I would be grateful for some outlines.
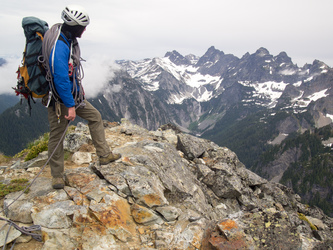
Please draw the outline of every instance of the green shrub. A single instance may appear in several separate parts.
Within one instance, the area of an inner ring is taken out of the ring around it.
[[[32,159],[38,156],[38,154],[44,151],[48,150],[49,133],[45,133],[45,134],[33,142],[29,144],[28,144],[27,148],[18,153],[13,157],[15,158],[19,158],[24,156],[25,155],[26,155],[24,160],[27,161]]]
[[[29,149],[28,153],[25,158],[24,160],[27,161],[37,157],[39,153],[40,153],[47,150],[48,148],[48,141],[46,141],[42,140],[44,141],[39,141],[39,143],[38,144],[33,146]]]
[[[13,179],[8,185],[0,183],[0,198],[2,198],[8,194],[12,192],[15,192],[20,191],[25,189],[28,184],[29,179],[20,178],[22,179]],[[28,188],[26,192],[30,191],[29,190]]]

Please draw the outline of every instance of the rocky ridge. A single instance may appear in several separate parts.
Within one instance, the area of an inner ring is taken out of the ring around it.
[[[63,190],[54,190],[51,186],[50,172],[48,167],[35,181],[27,194],[23,194],[18,201],[8,206],[20,193],[11,193],[4,198],[4,216],[22,225],[40,225],[43,242],[38,245],[39,249],[264,249],[332,249],[333,239],[333,219],[325,215],[320,209],[300,203],[300,197],[283,185],[265,180],[247,169],[238,159],[235,153],[224,147],[220,147],[213,142],[182,133],[171,126],[163,126],[155,131],[149,131],[122,118],[121,124],[105,123],[107,140],[114,152],[122,154],[122,158],[115,162],[104,166],[98,164],[87,126],[81,123],[66,135],[65,147],[72,155],[67,161],[65,174],[66,186]],[[5,183],[14,178],[27,177],[31,179],[36,176],[45,161],[45,154],[41,154],[38,158],[25,163],[18,161],[3,167],[2,182]],[[29,241],[29,237],[19,236],[21,232],[13,230],[13,235],[21,241]],[[17,245],[25,247],[35,240]],[[5,235],[3,227],[0,236]]]

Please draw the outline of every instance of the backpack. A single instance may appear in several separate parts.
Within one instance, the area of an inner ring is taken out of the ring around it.
[[[49,83],[46,77],[46,70],[43,65],[42,48],[42,43],[45,32],[49,29],[47,22],[35,17],[24,17],[22,20],[22,25],[26,39],[25,49],[23,53],[22,65],[18,69],[17,74],[18,74],[17,78],[18,80],[16,88],[13,88],[17,95],[23,95],[28,101],[29,106],[31,110],[30,102],[30,98],[35,102],[33,98],[41,98],[48,94],[49,88]]]

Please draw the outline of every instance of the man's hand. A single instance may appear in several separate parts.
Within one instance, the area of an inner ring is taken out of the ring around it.
[[[67,120],[74,121],[74,120],[76,116],[76,114],[75,107],[72,107],[68,108],[68,113],[67,117],[65,114],[65,117]]]

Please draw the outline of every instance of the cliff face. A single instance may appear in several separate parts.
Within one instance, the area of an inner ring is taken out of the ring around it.
[[[98,164],[87,126],[80,123],[76,128],[66,135],[65,147],[71,154],[66,163],[65,179],[67,184],[64,190],[54,190],[51,186],[50,171],[48,167],[30,188],[29,192],[10,205],[19,193],[11,193],[5,197],[4,206],[7,218],[14,221],[29,224],[41,225],[43,240],[39,247],[43,249],[141,249],[145,248],[166,249],[301,249],[312,249],[332,245],[333,235],[333,219],[325,215],[320,209],[301,204],[299,196],[283,185],[267,181],[246,169],[233,152],[212,142],[179,132],[166,125],[155,131],[148,131],[123,119],[121,125],[105,122],[107,140],[114,152],[122,154],[122,158],[111,164],[102,166]],[[27,177],[32,178],[37,175],[44,157],[40,157],[25,163],[20,162],[7,166],[3,174],[4,181],[15,178]]]

